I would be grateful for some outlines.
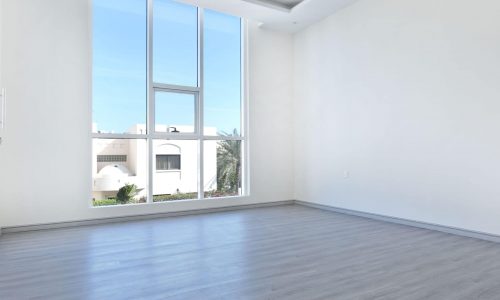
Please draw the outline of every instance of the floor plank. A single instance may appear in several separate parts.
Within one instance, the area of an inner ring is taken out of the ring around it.
[[[0,299],[500,299],[500,244],[341,214],[295,205],[282,206],[161,219],[11,234],[0,237]]]

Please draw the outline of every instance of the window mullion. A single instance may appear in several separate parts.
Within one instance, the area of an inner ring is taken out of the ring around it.
[[[152,82],[152,84],[153,88],[157,89],[168,90],[176,92],[195,93],[200,91],[200,88],[198,87],[185,86],[169,84]]]
[[[153,141],[151,137],[154,130],[154,102],[153,77],[153,72],[152,68],[153,64],[153,0],[147,0],[147,70],[147,123],[148,159],[148,192],[147,203],[153,203]]]
[[[204,12],[203,8],[198,8],[198,85],[199,89],[198,100],[198,113],[197,117],[198,121],[198,126],[199,140],[198,138],[199,148],[198,158],[199,166],[199,189],[198,198],[203,200],[204,196],[204,129],[204,59],[203,55],[204,53],[203,40],[203,28]]]
[[[250,188],[249,147],[249,133],[248,135],[249,127],[249,91],[248,56],[248,25],[246,20],[242,19],[240,21],[240,60],[241,66],[240,97],[240,107],[241,129],[240,136],[241,134],[243,144],[241,157],[242,195],[248,196]]]

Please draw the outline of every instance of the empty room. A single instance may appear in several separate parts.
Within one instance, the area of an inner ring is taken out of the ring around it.
[[[48,299],[202,299],[283,299],[302,300],[325,299],[500,299],[500,1],[493,0],[0,0],[0,300]]]

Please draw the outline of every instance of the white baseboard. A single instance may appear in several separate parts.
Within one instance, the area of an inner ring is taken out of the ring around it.
[[[6,227],[0,228],[0,235],[10,233],[74,227],[133,221],[172,217],[220,212],[247,209],[285,205],[291,205],[295,204],[328,211],[392,223],[442,232],[471,238],[500,243],[500,236],[492,234],[464,229],[417,221],[352,210],[297,200],[287,200],[283,201],[231,206],[194,210],[190,210],[174,212],[153,214],[147,214],[130,216],[107,218],[83,220],[67,222],[51,223],[31,225]]]
[[[410,226],[420,228],[442,232],[466,237],[479,239],[492,242],[500,243],[500,236],[492,234],[453,227],[429,223],[406,219],[375,214],[365,212],[346,209],[325,205],[313,203],[305,201],[295,200],[294,203],[299,205],[345,214],[387,222]]]
[[[227,211],[275,206],[284,205],[293,205],[295,200],[286,200],[284,201],[270,202],[253,204],[239,205],[193,210],[180,211],[174,212],[151,214],[147,214],[119,217],[93,219],[64,222],[51,223],[6,227],[0,228],[0,235],[2,234],[42,230],[61,228],[76,227],[82,226],[133,221],[153,219],[171,217],[202,214]]]

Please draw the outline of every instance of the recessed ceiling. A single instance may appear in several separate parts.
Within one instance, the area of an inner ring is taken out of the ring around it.
[[[297,32],[307,27],[312,24],[321,20],[347,6],[359,0],[179,0],[177,1],[193,4],[198,6],[216,10],[260,22],[264,28],[293,33]]]
[[[242,0],[244,1],[253,3],[259,5],[280,10],[287,12],[289,12],[295,7],[299,4],[303,2],[305,0]]]

